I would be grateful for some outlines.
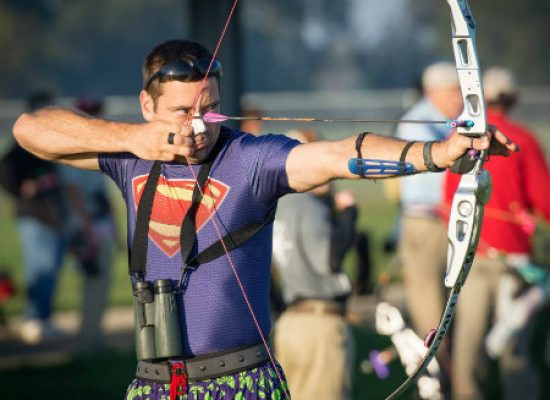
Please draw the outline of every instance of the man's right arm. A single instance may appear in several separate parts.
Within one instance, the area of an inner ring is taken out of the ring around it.
[[[14,136],[19,144],[29,152],[43,159],[67,164],[77,168],[99,170],[98,153],[130,152],[143,159],[151,160],[172,161],[178,156],[187,156],[192,154],[193,149],[192,128],[162,121],[158,121],[139,124],[116,122],[91,117],[68,109],[56,108],[47,108],[35,112],[22,114],[17,120],[13,129]],[[177,133],[173,144],[167,144],[167,137],[170,132]]]

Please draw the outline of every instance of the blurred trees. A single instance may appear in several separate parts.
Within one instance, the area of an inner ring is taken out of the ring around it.
[[[140,66],[146,53],[155,44],[164,39],[184,36],[184,6],[182,0],[96,0],[92,1],[46,0],[0,0],[0,47],[4,55],[1,62],[0,97],[25,97],[29,92],[38,89],[49,89],[60,95],[95,95],[135,93],[140,88],[141,78]]]
[[[242,64],[245,91],[284,90],[379,88],[412,86],[426,64],[442,57],[451,57],[449,12],[445,0],[391,0],[384,2],[377,0],[241,0],[242,41],[245,57]],[[190,30],[185,0],[93,0],[0,0],[0,45],[3,55],[0,65],[0,97],[23,97],[36,88],[49,88],[61,95],[77,95],[134,94],[139,88],[141,80],[139,67],[145,54],[155,43],[168,38],[187,35]],[[550,0],[469,0],[478,24],[477,45],[483,66],[496,64],[509,66],[517,73],[522,84],[550,84]],[[222,27],[211,27],[219,32]],[[205,25],[209,21],[196,21]]]
[[[543,84],[550,85],[550,46],[548,42],[550,38],[550,0],[468,0],[478,26],[477,44],[480,61],[485,68],[494,65],[500,65],[509,67],[516,73],[521,84],[528,85]],[[438,18],[441,35],[449,28],[445,24],[449,18],[444,7],[438,7],[440,14]],[[450,44],[443,40],[440,44],[440,49],[450,49]],[[421,0],[424,2],[433,0]]]

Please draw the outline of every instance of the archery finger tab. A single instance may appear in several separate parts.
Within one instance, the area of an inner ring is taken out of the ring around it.
[[[191,122],[191,126],[193,130],[193,135],[196,136],[202,133],[206,133],[206,126],[204,122],[202,117],[199,116],[197,119],[195,114]]]

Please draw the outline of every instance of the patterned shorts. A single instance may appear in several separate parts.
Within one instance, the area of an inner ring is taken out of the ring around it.
[[[283,380],[284,390],[271,363],[267,362],[261,366],[236,373],[212,379],[208,379],[188,384],[186,394],[178,397],[178,400],[220,400],[225,399],[252,400],[260,399],[265,400],[286,400],[285,391],[290,396],[287,382],[281,367],[276,365]],[[170,400],[170,384],[157,383],[135,378],[128,388],[125,399],[130,400]]]

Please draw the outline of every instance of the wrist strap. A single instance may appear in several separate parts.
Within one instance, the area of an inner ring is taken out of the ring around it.
[[[408,142],[404,147],[401,153],[399,161],[402,162],[404,162],[406,158],[406,156],[411,147],[416,143],[418,142],[416,141],[410,141],[412,142]]]
[[[436,165],[433,161],[432,156],[432,147],[435,142],[436,144],[436,141],[429,141],[424,143],[423,152],[423,156],[424,164],[429,172],[441,172],[445,170],[445,168],[441,168]]]
[[[372,132],[363,132],[358,135],[358,136],[356,140],[356,144],[355,146],[357,153],[357,171],[359,176],[363,179],[367,179],[367,178],[363,172],[363,159],[361,150],[363,139],[364,141],[365,136],[371,133]]]

